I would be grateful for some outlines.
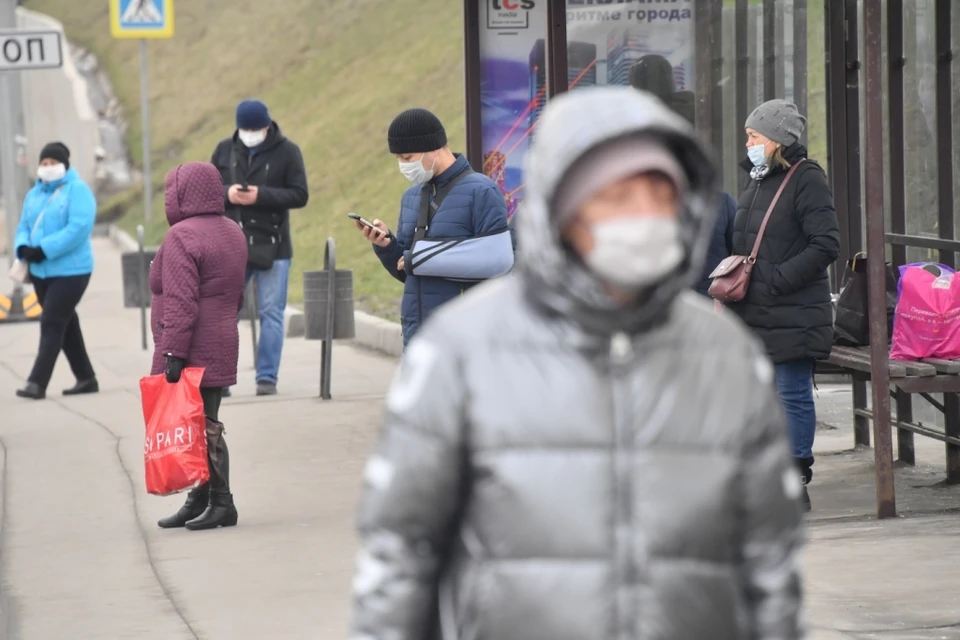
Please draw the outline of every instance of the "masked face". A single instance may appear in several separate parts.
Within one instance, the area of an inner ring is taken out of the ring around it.
[[[678,220],[665,214],[623,217],[598,223],[591,227],[595,247],[584,258],[584,262],[600,279],[626,291],[636,291],[660,281],[674,270],[682,262],[684,255]]]
[[[246,147],[250,148],[258,146],[264,142],[268,133],[268,129],[267,128],[260,130],[248,130],[240,129],[238,132],[238,136],[241,141]]]
[[[423,184],[431,180],[434,176],[437,159],[435,154],[429,170],[424,167],[425,154],[420,154],[419,158],[411,159],[406,155],[402,155],[398,156],[400,172],[413,184]]]
[[[664,279],[682,263],[685,255],[677,213],[679,205],[676,188],[668,178],[658,173],[649,173],[616,182],[601,190],[581,206],[574,221],[564,232],[567,241],[579,253],[584,264],[601,281],[622,292],[635,293]]]
[[[64,178],[67,169],[63,163],[48,163],[46,164],[41,164],[38,168],[37,175],[40,180],[46,183],[55,182]]]
[[[767,165],[769,158],[777,147],[777,144],[753,129],[747,127],[746,131],[747,137],[746,149],[748,158],[755,167],[762,167]]]

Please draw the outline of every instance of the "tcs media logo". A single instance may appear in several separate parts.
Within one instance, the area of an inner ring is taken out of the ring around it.
[[[536,5],[535,0],[490,0],[487,13],[487,29],[515,30],[529,28],[529,11],[534,9]]]

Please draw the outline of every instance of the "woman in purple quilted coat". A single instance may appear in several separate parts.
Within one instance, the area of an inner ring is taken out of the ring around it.
[[[229,455],[223,436],[224,428],[218,417],[223,388],[236,384],[239,343],[237,315],[242,306],[247,254],[245,237],[237,224],[224,216],[224,188],[219,171],[210,163],[192,162],[173,169],[166,177],[165,209],[170,228],[151,266],[152,324],[155,348],[151,374],[164,373],[169,384],[178,382],[184,367],[203,367],[205,371],[201,384],[205,415],[210,482],[189,492],[183,507],[175,514],[158,522],[161,528],[184,527],[195,530],[237,525],[238,516],[229,487]]]

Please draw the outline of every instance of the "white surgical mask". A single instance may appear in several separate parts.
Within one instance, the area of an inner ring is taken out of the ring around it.
[[[238,133],[238,136],[241,141],[246,147],[250,148],[258,146],[264,142],[268,132],[265,130],[254,131],[244,130],[240,129]]]
[[[412,162],[399,162],[400,172],[412,183],[416,185],[426,183],[434,177],[434,167],[429,170],[424,168],[422,163],[423,154],[420,159]],[[435,158],[434,165],[437,163]]]
[[[591,226],[595,247],[585,258],[586,265],[603,281],[626,290],[635,291],[661,280],[681,263],[684,257],[684,249],[681,239],[679,222],[674,218],[665,216],[639,216],[614,219]]]
[[[749,159],[755,167],[761,167],[767,165],[767,159],[765,151],[766,145],[761,144],[759,145],[754,145],[747,148],[747,154]]]
[[[64,178],[66,173],[66,166],[62,163],[58,163],[53,165],[43,165],[38,167],[37,175],[40,180],[46,183],[55,182]]]

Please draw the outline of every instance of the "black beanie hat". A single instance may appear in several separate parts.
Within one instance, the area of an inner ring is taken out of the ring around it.
[[[431,152],[443,148],[447,143],[446,133],[440,120],[428,110],[420,108],[413,108],[403,112],[396,117],[391,124],[388,131],[388,141],[389,149],[392,154],[406,154]]]
[[[65,168],[69,169],[70,165],[69,161],[70,153],[69,149],[62,142],[51,142],[44,146],[40,154],[40,161],[47,159],[52,159],[64,164]]]

